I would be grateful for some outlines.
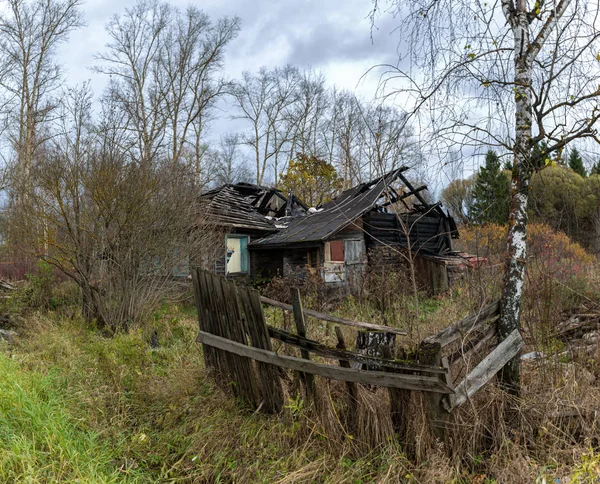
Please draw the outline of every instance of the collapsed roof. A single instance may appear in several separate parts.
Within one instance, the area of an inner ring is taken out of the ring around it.
[[[290,218],[303,214],[308,208],[303,202],[293,195],[287,197],[278,189],[247,183],[239,183],[235,184],[227,184],[203,194],[201,198],[207,204],[205,209],[209,216],[212,224],[270,232],[276,231],[286,226]]]
[[[304,217],[293,220],[286,228],[264,238],[253,241],[250,246],[258,248],[275,247],[313,243],[324,241],[354,222],[368,212],[374,210],[386,212],[389,206],[399,203],[403,204],[406,210],[405,214],[437,217],[451,220],[452,237],[456,234],[456,226],[453,220],[444,213],[439,204],[429,205],[419,192],[426,190],[425,186],[415,189],[402,173],[409,168],[404,166],[388,173],[368,183],[362,183],[343,192],[331,201],[325,204],[319,209]],[[391,185],[399,179],[404,187],[396,189]],[[411,207],[407,202],[410,197],[415,197]]]

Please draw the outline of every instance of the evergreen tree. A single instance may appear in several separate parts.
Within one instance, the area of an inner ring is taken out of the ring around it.
[[[493,151],[489,150],[485,159],[485,165],[481,167],[476,179],[472,194],[473,198],[473,202],[470,209],[470,218],[476,223],[481,223],[490,222],[500,224],[504,224],[508,221],[510,198],[509,180],[501,168],[500,160],[497,154]]]
[[[590,172],[590,175],[600,175],[600,161],[599,161],[595,163]]]
[[[570,154],[568,164],[570,168],[581,176],[585,178],[587,174],[583,164],[583,161],[577,149],[574,147]]]
[[[534,170],[538,171],[543,168],[547,165],[548,156],[547,151],[547,141],[542,141],[535,144],[533,147],[531,155],[531,161],[533,165]]]

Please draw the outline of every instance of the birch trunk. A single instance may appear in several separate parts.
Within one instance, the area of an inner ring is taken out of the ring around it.
[[[503,291],[501,303],[501,317],[498,323],[499,339],[503,340],[513,331],[520,328],[520,317],[526,259],[527,213],[529,185],[532,169],[530,161],[532,130],[532,104],[531,100],[532,68],[528,58],[530,41],[528,23],[524,8],[517,16],[513,25],[515,44],[515,137],[511,200],[507,241],[507,256],[505,264]],[[518,394],[520,389],[520,358],[518,354],[506,365],[501,373],[501,381],[510,393]]]
[[[548,17],[533,42],[531,38],[526,1],[518,0],[513,4],[511,0],[502,0],[503,12],[512,29],[514,38],[515,88],[515,127],[514,160],[512,180],[512,190],[507,241],[507,256],[505,264],[503,291],[501,303],[501,317],[498,323],[500,340],[505,339],[512,331],[521,327],[520,321],[526,259],[527,213],[529,186],[533,168],[531,161],[533,108],[532,103],[532,90],[533,64],[544,43],[566,10],[571,0],[561,0]],[[507,391],[513,394],[520,394],[520,355],[517,355],[506,365],[501,373],[500,378]]]

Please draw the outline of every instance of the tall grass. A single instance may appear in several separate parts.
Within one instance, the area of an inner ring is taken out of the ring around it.
[[[359,388],[358,429],[352,432],[346,427],[345,384],[317,378],[319,405],[304,401],[291,391],[283,412],[277,416],[265,416],[247,411],[215,386],[203,367],[202,348],[194,342],[197,331],[196,315],[188,308],[166,306],[156,311],[146,327],[108,338],[83,323],[77,313],[62,307],[60,312],[25,312],[16,343],[0,343],[0,482],[173,483],[259,482],[388,483],[404,482],[499,483],[554,482],[589,482],[598,476],[600,457],[596,449],[600,436],[592,411],[600,396],[600,388],[592,377],[583,383],[579,367],[555,365],[552,371],[563,371],[561,379],[541,380],[545,362],[529,362],[523,368],[524,399],[510,402],[491,384],[455,413],[446,443],[427,441],[420,394],[414,392],[410,418],[410,441],[399,442],[389,424],[389,404],[387,391]],[[468,313],[480,296],[471,297],[468,278],[442,298],[422,298],[417,320],[409,299],[396,298],[383,310],[372,306],[369,298],[344,299],[327,310],[341,315],[406,327],[410,317],[421,336],[438,330]],[[326,325],[308,320],[309,336],[335,345],[334,332]],[[563,409],[582,409],[582,418],[556,419]],[[280,311],[266,311],[270,324],[287,325]],[[160,347],[154,350],[147,344],[154,329],[158,332]],[[351,344],[353,333],[349,331],[345,338]],[[407,338],[402,345],[416,342]]]
[[[55,368],[45,374],[35,371],[23,370],[18,363],[4,354],[0,354],[0,437],[0,482],[66,482],[97,483],[140,482],[134,473],[125,475],[114,461],[114,452],[98,432],[93,430],[81,419],[74,416],[69,409],[77,395],[68,395],[64,379]]]

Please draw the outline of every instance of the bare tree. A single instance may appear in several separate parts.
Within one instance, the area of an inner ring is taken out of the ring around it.
[[[86,87],[66,92],[53,139],[44,145],[42,153],[34,160],[31,176],[34,188],[28,200],[27,210],[19,210],[12,219],[20,239],[36,241],[25,249],[29,254],[46,261],[60,270],[79,286],[82,296],[82,313],[87,321],[95,320],[99,326],[113,331],[126,330],[133,324],[143,321],[160,300],[172,292],[172,276],[187,274],[190,254],[201,256],[210,245],[211,232],[204,226],[194,182],[194,172],[184,164],[175,165],[169,160],[137,163],[126,150],[121,151],[112,144],[114,132],[120,132],[120,126],[113,127],[111,116],[95,126],[91,119],[91,96]]]
[[[14,181],[19,187],[15,190],[22,195],[30,189],[29,174],[36,155],[49,135],[44,126],[50,119],[57,106],[57,101],[53,94],[62,85],[62,72],[55,58],[57,48],[59,44],[66,41],[70,32],[84,24],[80,8],[82,0],[7,0],[7,10],[0,16],[0,84],[6,95],[4,102],[5,125],[8,129],[10,141],[16,156],[16,169]]]
[[[326,140],[323,136],[323,128],[325,121],[330,115],[330,96],[325,84],[325,79],[323,75],[312,70],[308,70],[302,73],[302,77],[298,85],[297,98],[289,113],[288,120],[290,126],[291,136],[289,154],[291,160],[298,153],[322,158],[327,154]]]
[[[296,103],[298,96],[298,91],[297,87],[300,81],[300,75],[298,70],[290,66],[286,66],[280,69],[268,70],[262,67],[255,76],[248,72],[243,73],[242,78],[235,86],[232,91],[234,102],[239,112],[236,118],[245,120],[251,125],[250,132],[245,138],[246,144],[251,147],[256,167],[256,182],[262,185],[269,166],[273,168],[274,178],[276,183],[281,168],[279,160],[292,136],[289,112]]]
[[[507,243],[507,254],[499,330],[502,339],[519,327],[526,255],[527,211],[529,183],[536,164],[532,154],[535,145],[544,140],[547,144],[543,155],[561,150],[571,140],[584,137],[597,138],[595,124],[600,114],[598,106],[599,86],[598,52],[600,32],[598,27],[599,3],[574,0],[545,1],[507,0],[491,2],[460,0],[392,0],[389,9],[399,17],[400,51],[404,53],[398,64],[389,68],[380,85],[387,95],[401,94],[410,104],[409,111],[419,122],[419,127],[430,135],[430,143],[436,147],[438,155],[446,151],[449,144],[460,142],[466,145],[486,144],[500,147],[513,154],[512,198]],[[513,393],[519,391],[519,360],[516,356],[503,370],[503,381]],[[373,14],[374,21],[381,8],[375,0]]]
[[[126,115],[122,129],[133,135],[136,159],[153,160],[159,157],[168,159],[177,164],[184,156],[196,167],[197,177],[201,177],[202,137],[209,114],[217,99],[225,93],[228,83],[220,77],[225,47],[239,32],[239,19],[222,18],[215,23],[205,14],[190,5],[183,13],[167,4],[151,0],[140,0],[123,14],[114,16],[107,26],[110,41],[105,52],[97,55],[96,71],[111,76],[112,81],[107,93]]]
[[[216,175],[215,184],[220,185],[252,180],[252,175],[244,161],[243,156],[240,152],[241,138],[240,134],[227,134],[221,138],[218,148],[213,151],[214,160],[213,164]]]

